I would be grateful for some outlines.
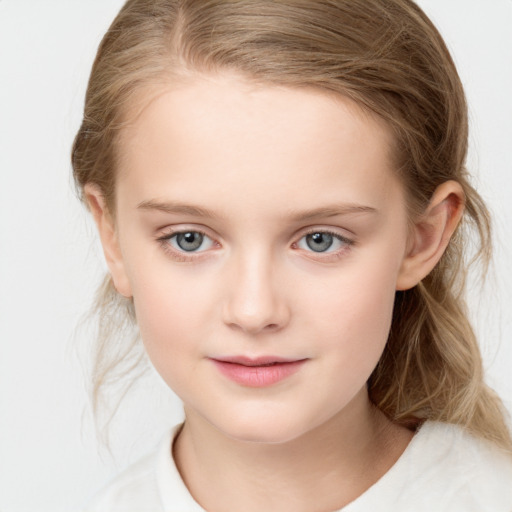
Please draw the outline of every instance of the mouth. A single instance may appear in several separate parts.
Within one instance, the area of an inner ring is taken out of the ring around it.
[[[266,387],[277,383],[291,376],[300,370],[302,366],[306,363],[307,359],[289,359],[273,356],[266,356],[255,358],[251,358],[244,356],[234,356],[232,357],[212,358],[211,360],[223,376],[236,383],[248,387]]]

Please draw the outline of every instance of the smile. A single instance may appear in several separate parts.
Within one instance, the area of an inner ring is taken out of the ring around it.
[[[241,385],[249,387],[263,387],[270,386],[279,382],[296,373],[308,359],[292,360],[283,360],[285,359],[270,356],[261,358],[253,359],[242,357],[234,357],[218,359],[211,359],[219,371],[227,378]]]

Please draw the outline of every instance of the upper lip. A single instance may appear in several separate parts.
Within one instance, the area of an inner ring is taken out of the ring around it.
[[[290,358],[284,358],[282,357],[269,355],[269,356],[250,357],[246,356],[227,356],[217,357],[211,358],[217,361],[225,362],[247,366],[258,366],[270,364],[275,363],[288,363],[300,361],[305,360],[305,358],[300,359]]]

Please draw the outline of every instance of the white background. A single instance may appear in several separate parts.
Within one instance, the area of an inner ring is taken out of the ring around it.
[[[69,159],[70,147],[79,123],[88,73],[99,40],[123,2],[119,0],[0,0],[0,511],[61,512],[79,511],[88,498],[115,473],[151,448],[167,428],[181,417],[179,401],[152,375],[126,403],[114,425],[113,457],[98,449],[88,411],[84,377],[78,353],[86,354],[91,341],[85,332],[76,333],[77,323],[89,305],[103,265],[90,221],[74,196]],[[471,112],[471,144],[470,167],[478,176],[478,186],[494,212],[498,239],[494,279],[484,295],[470,298],[490,381],[508,403],[512,403],[512,269],[512,124],[512,0],[421,0],[420,5],[433,17],[453,52],[468,95]]]

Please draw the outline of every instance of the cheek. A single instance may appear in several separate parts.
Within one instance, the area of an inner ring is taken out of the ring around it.
[[[201,337],[198,332],[198,305],[189,294],[178,293],[171,280],[166,286],[159,285],[151,288],[151,282],[141,289],[137,287],[134,291],[134,304],[141,337],[147,354],[157,372],[170,388],[183,397],[183,382],[189,382],[188,387],[195,387],[194,376],[202,355],[200,347]]]
[[[182,283],[172,276],[159,276],[153,280],[146,275],[143,285],[137,278],[133,284],[134,302],[137,319],[143,339],[147,344],[162,343],[170,347],[174,340],[190,338],[192,333],[197,329],[197,321],[198,313],[201,309],[201,301],[204,295],[195,291],[197,283]]]
[[[324,298],[321,302],[320,295],[312,301],[318,304],[316,313],[328,348],[335,357],[347,358],[353,368],[367,367],[370,372],[378,361],[387,341],[391,324],[395,293],[395,286],[398,265],[395,258],[384,258],[377,262],[370,258],[365,262],[363,257],[357,264],[341,273],[338,279],[326,284]]]
[[[129,262],[128,268],[133,294],[134,305],[141,336],[148,355],[156,369],[165,379],[192,370],[186,355],[198,349],[198,340],[200,341],[198,318],[206,318],[205,309],[205,294],[198,277],[190,268],[172,272],[173,267],[160,255],[153,257],[149,253],[141,257],[135,256]]]
[[[197,274],[189,267],[185,266],[181,267],[169,260],[158,243],[152,240],[148,241],[147,236],[139,233],[136,229],[133,233],[127,230],[123,243],[123,253],[127,275],[132,290],[137,320],[144,342],[150,343],[164,340],[168,342],[182,334],[181,330],[186,330],[193,326],[194,302],[201,296],[199,292],[201,288]]]

